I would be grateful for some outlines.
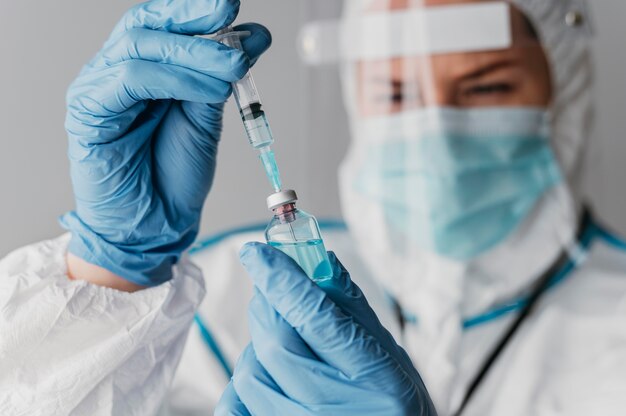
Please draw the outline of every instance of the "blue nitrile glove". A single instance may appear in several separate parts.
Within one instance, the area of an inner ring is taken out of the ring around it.
[[[335,278],[317,287],[291,258],[266,244],[247,244],[241,254],[242,261],[257,289],[249,308],[249,322],[252,342],[245,350],[237,364],[234,375],[218,405],[216,415],[234,414],[245,415],[424,415],[436,415],[435,410],[422,380],[405,352],[381,324],[360,290],[351,280],[347,272],[331,252],[330,256]]]
[[[270,33],[258,24],[239,25],[235,30],[252,32],[243,42],[245,53],[208,39],[190,36],[213,33],[234,21],[239,9],[239,0],[153,0],[134,7],[123,17],[102,49],[84,69],[68,90],[66,127],[69,137],[69,155],[77,210],[64,215],[60,222],[73,233],[69,251],[89,262],[102,267],[138,285],[153,286],[171,278],[171,267],[196,238],[202,207],[213,181],[217,148],[221,133],[223,105],[231,93],[231,82],[240,79],[256,59],[271,43]]]

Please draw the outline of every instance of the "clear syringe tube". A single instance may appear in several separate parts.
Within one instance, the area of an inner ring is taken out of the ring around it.
[[[263,109],[261,100],[250,70],[242,79],[232,84],[235,100],[241,116],[249,142],[253,147],[259,151],[259,156],[269,180],[276,192],[280,191],[282,187],[279,172],[271,145],[275,142],[265,113]],[[233,48],[243,50],[241,42],[239,37],[240,33],[234,31],[230,25],[215,34],[215,39],[220,42]]]

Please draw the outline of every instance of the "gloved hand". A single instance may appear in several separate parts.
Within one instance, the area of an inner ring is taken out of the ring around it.
[[[246,245],[241,254],[242,261],[257,289],[249,308],[249,323],[252,342],[244,351],[237,364],[234,375],[218,405],[216,415],[370,415],[436,415],[435,410],[421,378],[405,352],[381,324],[359,288],[352,282],[347,272],[331,252],[330,257],[334,273],[333,279],[316,286],[290,257],[270,246],[256,243]]]
[[[254,24],[239,25],[235,30],[248,31],[252,34],[243,40],[244,52],[230,48],[211,40],[190,35],[213,33],[233,22],[239,10],[239,0],[152,0],[138,5],[125,14],[102,49],[82,71],[68,90],[66,127],[69,137],[69,156],[77,210],[62,217],[61,224],[73,233],[69,251],[88,262],[104,268],[138,285],[152,286],[171,278],[171,267],[192,243],[197,235],[202,207],[213,180],[217,148],[221,132],[223,106],[231,92],[230,83],[242,77],[258,56],[270,46],[271,36],[264,27]]]

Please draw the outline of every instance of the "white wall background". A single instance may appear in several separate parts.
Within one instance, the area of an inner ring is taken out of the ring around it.
[[[73,206],[73,202],[66,158],[66,140],[63,126],[65,90],[82,66],[99,48],[122,13],[136,2],[127,0],[105,2],[92,0],[20,1],[0,0],[0,248],[0,256],[21,245],[62,233],[55,219]],[[313,70],[302,67],[297,58],[295,39],[299,25],[310,17],[332,14],[339,4],[338,0],[265,0],[244,2],[239,21],[258,21],[268,26],[274,34],[274,46],[254,70],[277,140],[276,150],[286,186],[299,190],[303,206],[320,217],[339,217],[339,207],[335,178],[337,166],[347,146],[347,135],[338,94],[338,79],[332,68]],[[592,0],[597,32],[596,39],[599,132],[594,138],[591,156],[593,175],[589,181],[594,203],[602,217],[622,232],[626,233],[626,120],[626,28],[623,22],[626,12],[626,2],[615,0]],[[201,235],[256,221],[264,222],[269,219],[263,200],[270,191],[253,152],[247,147],[241,124],[232,103],[226,109],[225,131],[221,147],[216,181],[205,210]]]

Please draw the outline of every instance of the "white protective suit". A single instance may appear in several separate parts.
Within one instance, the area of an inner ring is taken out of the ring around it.
[[[246,309],[253,290],[238,259],[238,250],[247,241],[262,240],[262,232],[248,229],[208,240],[175,267],[174,279],[164,285],[130,294],[67,279],[64,260],[68,236],[19,249],[0,261],[0,415],[92,415],[211,414],[238,356],[247,343]],[[371,244],[358,220],[377,208],[355,203],[348,185],[358,144],[354,144],[342,170],[344,206],[350,233],[340,227],[322,228],[327,249],[335,251],[365,293],[382,321],[405,347],[419,370],[441,415],[453,414],[483,361],[514,318],[530,285],[553,263],[565,244],[573,241],[581,205],[579,164],[590,129],[591,102],[590,97],[591,68],[586,43],[560,41],[569,34],[561,24],[574,1],[514,0],[538,28],[553,70],[556,96],[553,144],[568,181],[543,199],[515,233],[495,249],[461,268],[433,258],[426,274],[405,276],[392,255]],[[626,243],[591,224],[579,244],[573,269],[552,286],[503,352],[466,409],[465,415],[622,415],[626,404]],[[197,308],[198,319],[189,331]]]
[[[199,270],[187,261],[178,266],[174,280],[162,286],[129,294],[66,279],[64,257],[68,236],[22,248],[0,261],[0,415],[152,415],[160,408],[163,415],[210,415],[228,379],[214,352],[203,339],[197,324],[188,331],[195,307],[232,369],[239,353],[247,343],[246,307],[253,290],[238,259],[238,250],[247,241],[262,239],[262,232],[234,233],[192,256],[193,261],[200,266],[206,279],[203,283]],[[466,415],[621,415],[626,405],[626,330],[626,244],[600,233],[590,242],[587,261],[546,294],[537,312],[527,321],[501,357],[467,409]],[[328,248],[336,252],[361,287],[384,324],[404,343],[420,323],[410,323],[402,336],[393,307],[354,249],[352,239],[346,231],[322,228]],[[515,314],[506,314],[492,319],[484,313],[485,322],[463,331],[455,391],[457,398]],[[433,398],[444,393],[433,390],[437,375],[423,376]],[[182,353],[182,359],[172,385],[171,380]]]

